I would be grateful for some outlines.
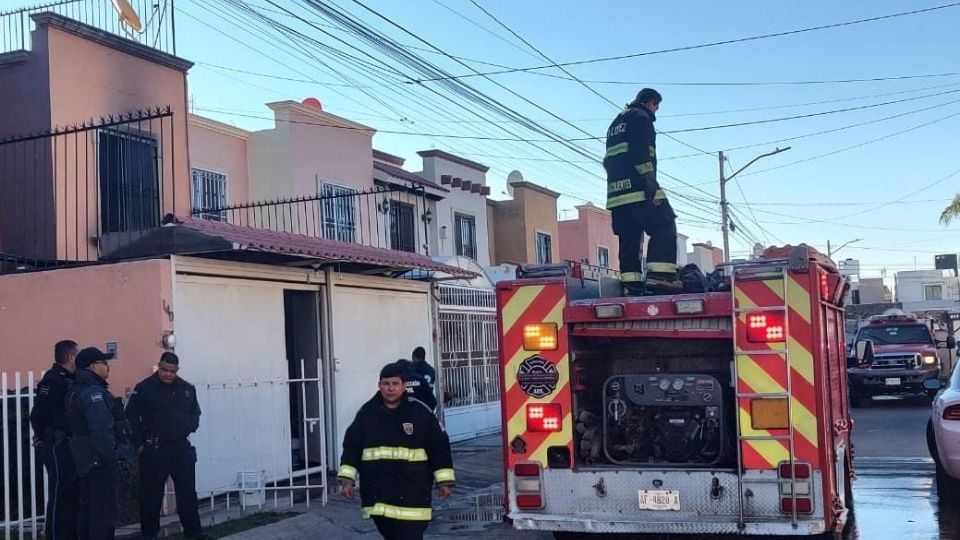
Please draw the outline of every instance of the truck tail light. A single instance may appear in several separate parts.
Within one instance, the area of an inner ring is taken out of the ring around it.
[[[558,327],[556,323],[542,323],[538,324],[525,324],[523,328],[523,346],[525,350],[530,351],[555,350],[558,348],[558,342],[557,333]]]
[[[960,404],[945,407],[943,414],[943,419],[948,420],[960,420]]]
[[[794,501],[796,505],[796,512],[806,514],[812,513],[812,499],[808,497],[783,497],[781,500],[781,510],[785,513],[793,513],[794,509]]]
[[[542,468],[540,464],[536,462],[523,462],[514,465],[514,490],[517,507],[521,509],[539,509],[544,507],[542,488]]]
[[[811,466],[806,463],[794,463],[791,472],[791,464],[788,462],[780,462],[778,470],[780,478],[808,479],[811,475]]]
[[[562,428],[562,406],[558,403],[548,403],[546,404],[530,404],[526,406],[527,430],[534,432],[559,432]]]
[[[748,313],[746,318],[747,334],[748,341],[755,343],[784,342],[786,338],[785,327],[785,314],[781,311]]]

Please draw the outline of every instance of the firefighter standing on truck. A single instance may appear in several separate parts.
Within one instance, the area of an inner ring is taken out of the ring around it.
[[[396,362],[382,367],[379,382],[379,392],[361,407],[345,435],[338,477],[343,495],[350,500],[354,497],[354,486],[359,475],[363,517],[373,519],[378,530],[386,540],[421,540],[432,516],[431,501],[432,484],[437,483],[439,498],[446,498],[451,494],[455,479],[448,437],[429,408],[417,400],[408,399],[403,377],[403,368]]]
[[[604,165],[607,175],[607,208],[612,214],[613,233],[618,235],[621,278],[626,293],[633,295],[679,292],[683,285],[677,278],[676,252],[677,238],[675,215],[664,193],[657,182],[656,132],[653,126],[662,96],[655,90],[645,87],[629,105],[613,121],[607,133],[606,150]],[[641,261],[644,233],[650,237],[645,280]]]

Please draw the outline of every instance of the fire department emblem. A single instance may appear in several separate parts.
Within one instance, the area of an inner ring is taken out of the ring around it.
[[[413,434],[414,430],[414,427],[412,423],[403,423],[402,426],[405,433],[405,434],[409,436]]]
[[[554,364],[538,356],[533,356],[524,360],[520,365],[517,374],[517,381],[521,389],[528,395],[535,398],[541,398],[550,394],[555,391],[559,378],[559,374]]]
[[[652,304],[647,307],[646,311],[649,316],[653,317],[658,315],[659,314],[659,310],[658,306]]]

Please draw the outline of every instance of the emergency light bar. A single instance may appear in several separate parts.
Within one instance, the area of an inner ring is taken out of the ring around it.
[[[783,342],[786,340],[785,328],[785,314],[781,311],[748,313],[746,317],[746,332],[748,341],[754,343]]]

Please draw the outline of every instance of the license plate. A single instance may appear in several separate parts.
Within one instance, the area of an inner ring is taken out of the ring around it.
[[[901,383],[901,379],[899,378],[886,378],[885,380],[885,384],[890,386],[894,386],[902,384]]]
[[[641,510],[680,511],[680,495],[678,491],[652,490],[639,490],[639,507]]]

